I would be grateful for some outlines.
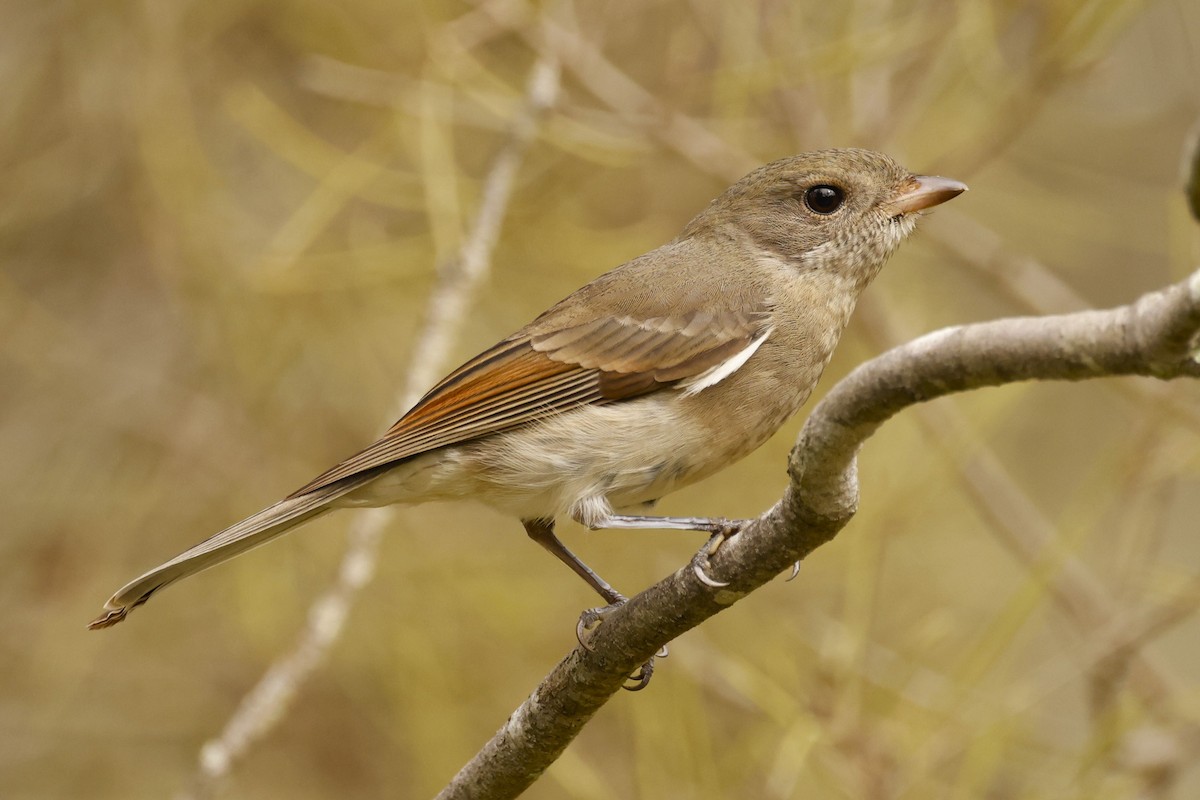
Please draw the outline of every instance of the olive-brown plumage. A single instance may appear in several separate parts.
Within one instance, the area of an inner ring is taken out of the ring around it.
[[[380,439],[278,503],[214,536],[118,590],[92,628],[114,624],[161,587],[264,542],[332,508],[474,498],[522,519],[530,535],[565,561],[612,603],[616,593],[569,553],[553,535],[553,519],[567,515],[591,527],[702,527],[709,521],[616,514],[713,473],[757,448],[804,403],[817,383],[861,293],[916,222],[918,212],[956,196],[967,187],[953,180],[912,175],[883,154],[860,150],[830,150],[796,156],[763,166],[733,185],[686,225],[678,238],[595,279],[441,381]]]

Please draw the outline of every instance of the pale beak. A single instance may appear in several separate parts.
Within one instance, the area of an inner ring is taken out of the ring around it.
[[[951,179],[938,176],[914,176],[902,188],[901,193],[888,204],[894,215],[914,212],[933,207],[954,198],[968,189],[964,183]]]

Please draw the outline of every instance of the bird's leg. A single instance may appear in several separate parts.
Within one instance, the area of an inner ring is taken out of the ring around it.
[[[692,559],[692,571],[701,583],[714,588],[721,588],[729,584],[710,577],[707,571],[708,561],[717,551],[725,540],[737,534],[751,520],[732,520],[721,518],[678,517],[608,514],[587,524],[590,529],[646,529],[693,530],[711,533],[709,540]]]
[[[554,521],[546,519],[521,520],[529,537],[539,544],[574,571],[606,601],[606,606],[586,610],[581,615],[576,628],[577,639],[583,648],[592,651],[587,641],[587,634],[597,626],[609,612],[626,603],[627,599],[571,552],[554,534]],[[652,657],[629,678],[634,682],[624,687],[631,691],[641,690],[648,684],[654,670],[654,657]],[[663,657],[667,655],[665,646],[660,652]]]
[[[714,588],[728,586],[727,582],[718,581],[708,575],[706,564],[726,540],[740,532],[751,520],[732,520],[721,518],[670,517],[610,514],[587,526],[592,529],[645,529],[696,530],[711,533],[710,538],[692,560],[693,572],[702,583]],[[787,581],[795,579],[800,571],[800,562],[796,561],[793,566]]]
[[[689,530],[705,532],[712,534],[722,534],[723,538],[727,538],[737,533],[750,520],[733,520],[722,518],[685,517],[608,514],[597,520],[583,523],[593,530],[606,529],[618,529]]]
[[[522,520],[528,536],[568,566],[599,594],[609,605],[620,605],[628,600],[577,557],[559,540],[554,531],[554,521],[545,519]]]

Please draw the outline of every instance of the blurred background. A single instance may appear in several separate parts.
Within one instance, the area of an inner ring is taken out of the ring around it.
[[[388,525],[374,580],[355,601],[342,636],[289,710],[219,786],[193,783],[201,749],[306,624],[310,603],[334,578],[356,512],[342,512],[166,592],[120,627],[96,634],[83,627],[126,580],[290,491],[366,443],[391,421],[438,272],[468,235],[489,168],[523,106],[526,79],[539,57],[561,60],[562,90],[521,160],[488,277],[470,301],[444,371],[477,352],[590,278],[671,238],[709,199],[754,165],[803,150],[848,145],[885,149],[912,170],[964,179],[973,191],[929,216],[868,293],[818,392],[885,348],[946,324],[1121,304],[1185,276],[1200,263],[1200,234],[1182,199],[1180,159],[1200,115],[1200,5],[1189,0],[742,2],[664,0],[587,3],[214,0],[199,2],[4,3],[0,40],[0,480],[4,518],[0,544],[0,797],[165,798],[190,787],[245,798],[432,797],[572,646],[577,613],[596,602],[586,586],[527,539],[518,523],[471,504],[402,510]],[[675,643],[647,692],[616,697],[526,796],[533,798],[1147,798],[1200,796],[1200,386],[1128,379],[1069,384],[1021,384],[942,400],[889,422],[862,453],[862,511],[839,538],[810,557],[796,582],[771,584]],[[663,514],[754,516],[778,498],[800,418],[742,464],[661,503]],[[624,592],[633,593],[684,564],[701,542],[688,534],[590,533],[567,523],[564,541]]]

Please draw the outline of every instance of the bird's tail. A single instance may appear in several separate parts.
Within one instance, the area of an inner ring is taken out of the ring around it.
[[[132,609],[144,603],[157,591],[178,580],[201,571],[265,543],[299,525],[327,512],[331,501],[373,480],[379,473],[368,473],[355,476],[315,491],[281,501],[223,530],[122,587],[105,604],[106,612],[88,625],[89,629],[98,629],[112,626],[123,620]]]

